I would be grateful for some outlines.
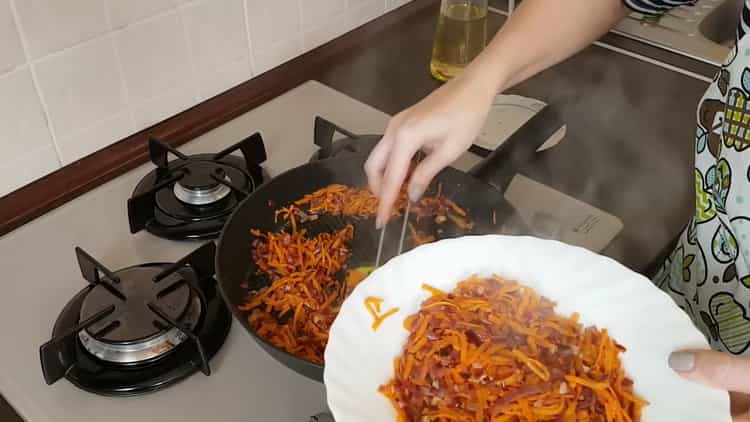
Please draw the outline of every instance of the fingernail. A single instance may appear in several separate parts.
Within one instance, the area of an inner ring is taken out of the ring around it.
[[[379,230],[383,228],[384,224],[384,223],[380,217],[377,217],[375,221],[375,226],[376,230]]]
[[[420,186],[416,185],[411,185],[413,186],[409,186],[408,193],[409,199],[411,202],[415,202],[419,201],[424,192],[424,188]]]
[[[695,356],[694,352],[682,351],[671,353],[668,359],[669,366],[674,370],[678,372],[687,372],[693,370],[695,363]]]

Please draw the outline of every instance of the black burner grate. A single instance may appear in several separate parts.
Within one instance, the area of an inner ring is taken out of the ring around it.
[[[227,218],[239,203],[243,199],[263,182],[264,176],[261,164],[267,159],[262,136],[257,133],[216,154],[186,155],[165,143],[152,138],[149,143],[150,157],[156,168],[141,180],[128,202],[128,213],[131,232],[135,233],[144,229],[158,236],[174,240],[213,238],[218,236]],[[232,153],[241,152],[241,157]],[[170,153],[176,159],[170,160]]]
[[[186,377],[198,370],[210,375],[209,359],[221,348],[231,325],[231,317],[218,292],[214,276],[214,263],[215,245],[210,241],[174,264],[148,264],[131,267],[112,272],[78,247],[76,252],[83,277],[89,282],[89,286],[74,297],[63,310],[53,329],[52,339],[39,348],[43,375],[47,383],[51,384],[64,377],[84,390],[106,395],[132,395],[156,390]],[[92,354],[81,342],[80,333],[85,332],[100,341],[110,344],[131,344],[149,334],[153,335],[171,330],[177,330],[186,339],[170,351],[150,360],[126,365],[105,361]],[[186,293],[200,303],[201,315],[197,320],[185,319]],[[124,315],[139,323],[125,328]],[[137,269],[138,277],[131,277]],[[138,283],[127,288],[127,283]]]

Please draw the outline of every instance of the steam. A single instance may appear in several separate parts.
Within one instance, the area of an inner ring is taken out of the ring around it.
[[[634,269],[643,270],[665,245],[675,238],[694,212],[693,170],[697,103],[708,84],[600,48],[590,47],[587,51],[533,78],[510,92],[541,99],[558,109],[564,123],[568,124],[566,137],[560,145],[543,154],[525,174],[541,182],[619,217],[626,227],[604,252]]]

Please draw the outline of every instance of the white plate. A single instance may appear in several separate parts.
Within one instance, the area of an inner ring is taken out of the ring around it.
[[[403,327],[404,318],[418,311],[421,302],[430,295],[421,288],[424,282],[445,291],[451,291],[458,282],[474,274],[487,275],[497,274],[534,288],[540,294],[558,303],[556,311],[564,316],[578,311],[584,324],[608,329],[614,339],[628,349],[622,356],[625,371],[635,382],[636,392],[651,403],[643,412],[643,422],[730,422],[729,402],[727,393],[688,382],[677,375],[667,366],[668,355],[674,350],[685,348],[708,348],[705,338],[671,299],[644,277],[607,258],[582,249],[553,241],[527,237],[493,236],[472,236],[438,242],[420,247],[393,259],[361,283],[345,302],[331,329],[325,356],[325,380],[329,406],[337,422],[377,421],[381,422],[396,421],[396,415],[387,399],[376,391],[392,377],[392,361],[399,355],[409,333]],[[371,330],[372,318],[364,306],[364,298],[374,296],[384,299],[383,311],[399,306],[400,311],[384,321],[377,331]]]

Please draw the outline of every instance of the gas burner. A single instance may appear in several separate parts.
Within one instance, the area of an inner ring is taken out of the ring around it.
[[[199,370],[209,376],[210,372],[208,361],[224,343],[231,324],[231,317],[219,294],[213,277],[215,245],[209,242],[175,264],[155,263],[134,266],[112,272],[81,249],[75,248],[82,276],[89,282],[89,286],[77,294],[65,307],[55,324],[51,340],[39,348],[43,373],[47,383],[51,384],[63,377],[84,390],[103,395],[131,395],[154,391],[180,380]]]
[[[314,129],[314,144],[318,146],[319,150],[314,153],[310,160],[311,162],[332,157],[346,155],[366,155],[370,153],[382,137],[382,135],[357,135],[344,129],[321,117],[316,117]],[[335,140],[334,137],[337,133],[345,137]]]
[[[260,165],[267,158],[261,134],[257,133],[217,154],[202,154],[187,156],[167,144],[154,139],[149,142],[150,160],[158,167],[140,181],[128,203],[128,214],[132,234],[144,229],[157,236],[176,240],[213,238],[218,236],[229,215],[242,200],[263,182],[265,175]],[[168,153],[176,156],[176,160],[168,161]],[[238,149],[243,157],[232,155]]]
[[[225,198],[231,193],[231,188],[226,185],[232,181],[222,167],[213,163],[206,161],[199,161],[186,165],[183,170],[185,174],[182,178],[175,183],[173,191],[177,199],[187,204],[199,206],[208,205],[218,202]]]

